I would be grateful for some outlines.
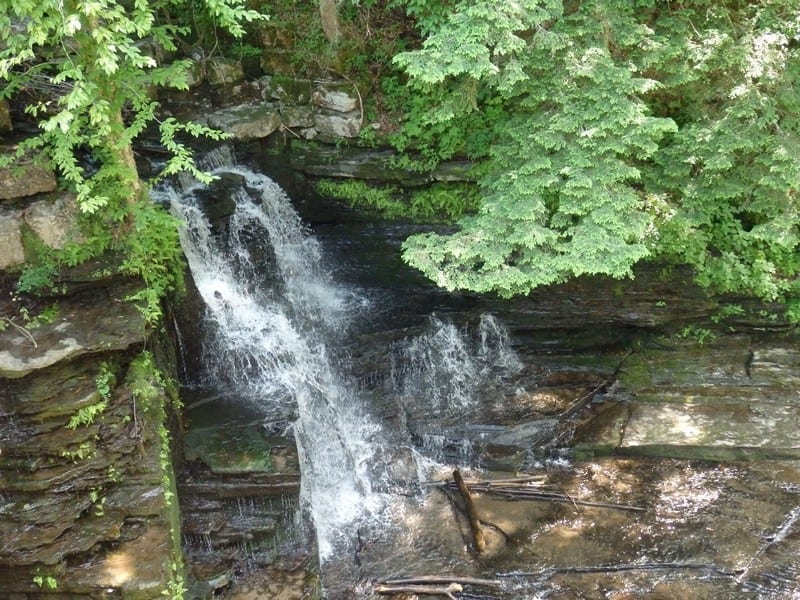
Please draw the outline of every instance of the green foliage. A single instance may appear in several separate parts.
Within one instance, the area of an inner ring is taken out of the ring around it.
[[[736,11],[722,11],[711,7],[677,16],[685,26],[691,18],[692,33],[683,40],[684,82],[669,93],[668,99],[682,127],[658,153],[648,183],[665,204],[659,224],[660,237],[657,250],[676,261],[687,262],[696,268],[698,283],[720,293],[746,293],[768,300],[780,300],[800,295],[798,280],[800,269],[800,204],[796,193],[800,172],[795,150],[799,131],[797,116],[800,100],[796,91],[800,72],[800,54],[791,40],[797,40],[797,25],[787,16],[800,10],[798,3],[759,2]]]
[[[453,235],[420,234],[406,241],[403,258],[447,289],[467,289],[509,296],[585,274],[604,274],[619,278],[631,276],[633,265],[645,258],[687,263],[696,269],[696,281],[716,293],[748,293],[769,301],[800,298],[800,203],[797,198],[800,166],[796,158],[800,127],[800,49],[797,19],[800,1],[761,0],[749,3],[698,2],[666,8],[655,0],[602,0],[568,4],[553,0],[529,0],[515,3],[455,2],[446,17],[433,24],[420,49],[399,54],[395,60],[411,78],[409,90],[426,94],[397,138],[400,149],[422,148],[426,165],[464,151],[473,131],[484,141],[485,154],[473,149],[472,156],[483,160],[479,171],[483,204],[478,214],[463,219]],[[447,127],[456,139],[436,140]]]
[[[152,410],[157,410],[162,407],[162,399],[164,398],[166,385],[164,377],[156,366],[152,353],[145,351],[138,355],[130,365],[126,378],[126,384],[132,394],[134,399],[141,410],[146,413]]]
[[[71,417],[67,427],[70,429],[75,429],[79,426],[83,425],[86,426],[92,424],[97,416],[103,413],[107,407],[107,401],[102,401],[85,406],[78,410],[76,414]]]
[[[480,204],[479,189],[472,183],[451,183],[437,182],[423,188],[411,190],[410,205],[410,216],[418,220],[439,221],[443,220],[449,222],[454,221],[462,216],[476,212]]]
[[[631,275],[631,265],[650,254],[644,242],[650,221],[635,186],[641,175],[636,163],[655,153],[660,138],[675,127],[671,120],[649,116],[649,109],[636,97],[654,86],[656,82],[635,75],[628,65],[619,65],[602,41],[602,25],[592,26],[596,14],[575,14],[559,21],[561,3],[513,3],[498,11],[489,3],[475,3],[452,15],[446,27],[427,39],[421,51],[399,56],[398,61],[424,85],[443,85],[456,80],[493,90],[515,107],[495,126],[495,137],[481,184],[484,200],[480,213],[461,221],[462,230],[450,236],[426,234],[411,237],[404,245],[404,259],[447,289],[462,288],[508,296],[584,274]],[[449,106],[439,114],[445,122],[457,114],[477,108],[464,103],[461,107]],[[541,29],[552,20],[571,31],[572,40],[560,27]],[[451,42],[466,38],[473,41],[461,50]],[[529,42],[520,36],[532,29],[539,30]]]
[[[97,390],[101,397],[106,401],[110,400],[112,390],[116,380],[115,371],[112,364],[106,362],[100,363],[100,372],[95,381]]]
[[[448,3],[437,0],[391,0],[388,4],[390,8],[396,8],[401,7],[405,9],[405,14],[414,19],[417,29],[424,35],[431,34],[445,23],[450,7]]]
[[[692,325],[686,325],[678,334],[678,336],[684,339],[693,341],[701,345],[705,344],[707,342],[711,342],[716,339],[716,335],[710,329]]]
[[[343,181],[324,179],[316,183],[317,191],[323,195],[347,201],[352,206],[374,210],[386,219],[408,219],[431,222],[452,221],[476,209],[478,204],[477,190],[474,185],[454,183],[435,183],[427,187],[409,192],[397,186],[373,186],[361,180],[349,180]]]
[[[16,283],[15,290],[16,294],[33,294],[38,295],[46,293],[53,293],[59,291],[56,283],[59,266],[58,253],[43,243],[26,225],[22,229],[22,240],[27,261]]]
[[[93,456],[96,449],[94,444],[89,441],[84,441],[74,447],[65,449],[60,452],[60,456],[66,458],[75,462],[87,459]]]
[[[19,312],[20,315],[25,322],[28,329],[35,329],[43,325],[53,323],[57,317],[59,312],[59,308],[58,304],[51,304],[43,309],[37,314],[35,316],[31,316],[26,306],[20,307]]]
[[[746,310],[739,304],[725,304],[719,308],[715,314],[711,316],[711,320],[715,323],[718,324],[732,317],[744,315]]]
[[[161,299],[171,292],[183,292],[184,286],[183,274],[184,260],[178,236],[178,220],[156,204],[138,204],[135,209],[134,226],[125,239],[124,259],[120,267],[121,272],[139,277],[145,282],[145,288],[133,295],[130,300],[143,302],[141,309],[147,323],[154,324],[161,318]]]
[[[37,585],[40,589],[41,588],[49,590],[53,590],[57,589],[58,585],[57,579],[52,576],[38,574],[33,577],[33,583]]]
[[[111,399],[111,394],[116,381],[115,369],[111,363],[105,362],[100,364],[100,371],[95,380],[96,389],[101,398],[98,402],[82,407],[70,419],[67,425],[68,429],[75,429],[79,426],[87,426],[93,423],[96,417],[104,412],[108,405]]]
[[[158,57],[176,51],[178,39],[189,31],[160,16],[190,6],[204,11],[210,21],[239,38],[244,32],[243,24],[263,17],[246,6],[243,0],[204,0],[196,5],[187,0],[154,0],[121,4],[115,0],[41,0],[0,0],[0,100],[24,92],[30,100],[25,110],[39,122],[39,133],[20,142],[14,153],[0,158],[0,167],[25,157],[53,165],[63,185],[75,192],[87,241],[81,244],[71,244],[47,261],[35,261],[19,280],[18,291],[35,292],[47,287],[58,267],[75,265],[108,250],[132,251],[132,255],[122,268],[127,273],[142,276],[149,288],[145,298],[148,321],[157,318],[160,295],[176,287],[175,269],[181,265],[175,258],[179,251],[172,221],[154,215],[137,175],[131,143],[156,117],[157,104],[148,93],[159,87],[186,89],[189,61],[159,62]],[[208,179],[195,165],[191,153],[182,140],[188,136],[208,136],[218,140],[223,134],[194,123],[180,123],[171,117],[157,121],[162,143],[171,154],[161,176],[187,171],[203,181]],[[88,170],[82,159],[91,156],[93,168]]]
[[[35,265],[29,265],[24,269],[19,278],[16,285],[16,292],[23,294],[38,294],[47,291],[53,290],[55,280],[58,273],[58,268],[52,261],[45,264]]]
[[[148,351],[142,351],[130,364],[124,381],[133,396],[135,415],[139,409],[156,426],[159,439],[159,460],[162,476],[162,483],[166,508],[171,511],[170,522],[171,534],[173,542],[173,558],[169,564],[169,580],[162,594],[170,598],[182,598],[186,590],[180,542],[180,518],[177,504],[174,500],[176,493],[171,453],[171,437],[167,427],[166,398],[171,395],[173,406],[178,408],[176,387],[175,383],[166,378],[158,367],[154,355]]]

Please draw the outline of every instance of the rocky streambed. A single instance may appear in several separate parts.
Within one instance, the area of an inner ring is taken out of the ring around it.
[[[390,433],[394,477],[381,488],[398,499],[388,519],[342,532],[342,545],[317,571],[311,550],[287,567],[295,582],[289,597],[311,597],[309,572],[316,572],[328,598],[372,598],[382,582],[411,577],[477,578],[494,582],[490,588],[465,585],[465,598],[788,598],[799,593],[797,564],[800,497],[797,420],[800,361],[797,332],[775,317],[738,317],[718,323],[711,319],[718,309],[678,271],[665,278],[656,269],[639,271],[635,282],[588,280],[538,291],[525,301],[507,303],[439,293],[403,268],[395,254],[405,226],[365,227],[360,220],[335,223],[315,216],[332,214],[311,203],[297,203],[326,249],[338,279],[370,299],[341,352],[352,380],[372,399],[370,411]],[[446,394],[459,385],[458,379],[438,379],[443,395],[424,396],[419,388],[398,384],[398,373],[429,359],[431,354],[408,354],[408,345],[451,324],[473,341],[486,313],[505,326],[520,369],[500,378],[487,371],[469,406]],[[290,448],[235,398],[196,403],[187,447],[215,478],[245,477],[257,486],[262,476],[244,474],[251,466],[217,464],[206,438],[212,433],[230,461],[260,445],[255,464],[275,455],[277,462],[260,466],[281,482],[292,462]],[[234,538],[238,556],[225,567],[233,574],[216,591],[224,597],[274,593],[264,552]],[[488,545],[477,553],[462,497],[446,484],[457,466],[469,482],[524,479],[527,498],[474,486],[471,497]],[[247,492],[238,504],[228,501],[228,522],[246,522],[251,505],[266,511],[259,523],[279,523],[281,518]],[[409,471],[410,452],[430,461],[424,474]],[[197,537],[189,537],[189,551],[199,548]],[[227,424],[210,427],[206,421],[221,418]]]

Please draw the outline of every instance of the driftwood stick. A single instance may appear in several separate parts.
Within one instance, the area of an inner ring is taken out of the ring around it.
[[[573,415],[584,407],[592,399],[595,394],[605,387],[609,386],[611,381],[604,381],[593,389],[576,400],[566,409],[557,415],[559,419],[563,419]]]
[[[375,586],[374,591],[379,594],[405,594],[428,595],[434,595],[443,596],[452,600],[457,600],[453,594],[463,590],[462,586],[456,583],[451,583],[445,587],[438,587],[427,585],[389,585],[379,584]]]
[[[464,481],[459,470],[457,468],[453,473],[454,480],[463,498],[468,518],[474,539],[476,551],[480,554],[485,550],[486,544],[484,536],[479,523],[479,519],[475,510],[471,494]]]
[[[28,329],[13,322],[10,318],[4,316],[0,318],[0,319],[10,325],[20,334],[24,337],[31,343],[34,348],[38,348],[38,345],[35,339]]]
[[[466,577],[430,576],[419,576],[414,577],[386,580],[379,582],[380,584],[391,585],[430,584],[438,584],[453,583],[483,587],[502,587],[502,582],[498,580],[494,580]]]
[[[463,479],[469,488],[475,485],[501,485],[510,486],[543,485],[547,478],[547,475],[529,475],[527,476],[504,479],[479,480],[477,479]],[[419,483],[421,487],[443,486],[452,482],[448,479],[434,480]]]
[[[535,572],[520,572],[498,573],[496,577],[505,578],[514,578],[531,577],[547,579],[557,574],[583,574],[634,571],[642,570],[646,571],[657,570],[707,570],[727,576],[731,576],[737,573],[722,569],[713,564],[705,563],[691,563],[669,562],[662,563],[654,562],[646,563],[602,565],[594,566],[554,567]]]
[[[534,475],[536,476],[531,476],[515,478],[482,480],[464,479],[465,483],[469,486],[477,485],[494,486],[500,485],[505,486],[523,486],[542,485],[547,478],[545,475]]]
[[[567,503],[576,506],[583,506],[621,510],[633,512],[646,512],[646,508],[621,504],[578,500],[559,490],[546,490],[532,486],[502,485],[493,486],[491,480],[472,484],[465,484],[471,491],[491,494],[510,500],[523,500]]]
[[[786,516],[783,522],[775,534],[767,537],[765,542],[761,545],[736,578],[736,583],[741,583],[747,575],[755,562],[769,547],[784,540],[800,517],[800,506],[792,509]]]

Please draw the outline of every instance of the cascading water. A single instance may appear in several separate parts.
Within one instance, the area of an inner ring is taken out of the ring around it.
[[[502,327],[491,317],[485,315],[472,333],[432,316],[421,335],[411,336],[387,350],[394,367],[386,379],[394,389],[368,390],[347,376],[346,335],[356,314],[362,313],[370,304],[358,294],[335,284],[327,274],[318,242],[308,234],[285,193],[269,177],[226,164],[225,156],[217,154],[205,166],[228,181],[235,209],[223,227],[213,228],[200,206],[200,185],[190,181],[182,191],[167,186],[158,193],[183,222],[182,243],[197,287],[206,304],[205,376],[215,387],[228,389],[261,412],[267,425],[293,431],[301,461],[301,500],[313,519],[322,562],[330,558],[340,543],[351,542],[361,528],[380,522],[384,530],[402,511],[393,492],[425,475],[422,465],[430,465],[430,459],[422,459],[408,439],[408,431],[385,431],[369,413],[376,394],[396,404],[398,395],[413,395],[417,406],[462,411],[476,403],[476,390],[488,380],[520,368]]]
[[[485,314],[481,316],[473,341],[466,331],[461,330],[451,322],[446,322],[433,315],[429,318],[428,330],[416,337],[406,341],[398,350],[393,369],[393,387],[402,394],[425,398],[435,410],[460,410],[475,404],[475,395],[483,383],[495,380],[492,375],[513,373],[522,367],[519,360],[510,347],[507,333],[492,315]]]
[[[206,304],[213,338],[208,345],[207,376],[235,387],[238,394],[261,408],[267,421],[291,421],[302,462],[303,473],[301,495],[312,514],[323,560],[331,550],[338,531],[357,516],[379,510],[380,500],[372,491],[367,471],[376,451],[372,440],[379,430],[362,412],[352,390],[333,369],[328,345],[346,324],[346,295],[330,283],[321,268],[319,245],[305,233],[284,192],[268,177],[232,167],[220,167],[211,173],[225,172],[241,177],[242,185],[234,192],[236,208],[230,220],[227,240],[215,235],[195,199],[196,186],[182,191],[164,189],[173,210],[183,221],[182,243],[196,284]],[[279,276],[278,282],[266,282],[247,247],[256,239],[269,239]]]

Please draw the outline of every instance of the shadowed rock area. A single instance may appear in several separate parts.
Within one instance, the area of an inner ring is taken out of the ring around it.
[[[175,545],[172,530],[178,526],[176,513],[170,510],[164,469],[171,471],[171,464],[163,462],[160,412],[138,404],[126,382],[131,361],[146,345],[156,349],[161,342],[147,336],[141,312],[125,298],[134,290],[128,285],[105,284],[72,295],[53,299],[54,317],[26,328],[8,327],[0,333],[0,536],[0,588],[7,597],[38,597],[38,593],[55,592],[71,597],[97,597],[154,598],[167,588]],[[166,392],[158,388],[165,404]]]

